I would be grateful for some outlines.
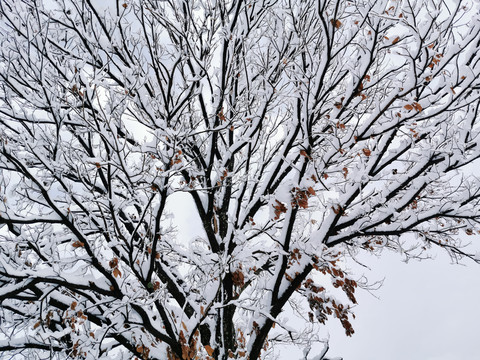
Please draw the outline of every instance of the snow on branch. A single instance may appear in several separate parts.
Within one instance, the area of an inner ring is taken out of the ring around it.
[[[457,261],[465,257],[478,261],[478,256],[462,244],[462,237],[474,240],[480,232],[480,179],[475,175],[480,156],[480,24],[478,3],[472,0],[452,4],[437,0],[411,2],[362,0],[349,1],[243,0],[139,1],[1,0],[0,11],[0,351],[40,358],[48,353],[85,359],[137,358],[142,359],[269,359],[278,339],[287,339],[306,350],[316,340],[314,333],[332,317],[339,319],[347,335],[354,334],[352,305],[356,303],[355,291],[364,285],[345,269],[343,259],[361,252],[400,251],[408,257],[420,257],[433,245],[443,248]],[[284,312],[292,312],[307,327],[297,329],[283,320]]]

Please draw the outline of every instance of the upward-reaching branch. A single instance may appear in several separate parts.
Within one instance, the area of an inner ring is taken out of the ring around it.
[[[42,357],[42,351],[88,359],[113,358],[120,352],[143,359],[266,359],[278,338],[307,347],[316,339],[283,323],[282,311],[295,311],[316,330],[333,314],[351,336],[350,303],[356,303],[354,276],[341,268],[344,252],[399,250],[401,236],[415,234],[417,247],[404,253],[414,258],[433,244],[443,247],[455,259],[474,256],[461,247],[459,234],[474,235],[478,230],[480,190],[478,179],[468,170],[479,160],[480,24],[476,2],[467,0],[456,6],[437,0],[402,2],[364,0],[348,1],[243,0],[117,1],[112,4],[89,0],[27,1],[0,1],[0,254],[0,351]],[[188,229],[174,229],[180,218],[190,220]],[[339,288],[347,297],[335,296]]]

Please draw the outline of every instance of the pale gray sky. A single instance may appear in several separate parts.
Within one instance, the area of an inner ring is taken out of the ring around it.
[[[444,253],[436,250],[436,260],[412,261],[407,264],[401,262],[400,255],[385,252],[381,259],[371,257],[365,260],[372,270],[368,276],[372,280],[385,278],[383,286],[375,292],[376,298],[364,291],[359,291],[357,297],[359,304],[355,311],[357,318],[353,323],[356,332],[352,338],[347,338],[334,320],[330,322],[330,356],[341,356],[345,360],[468,360],[480,358],[479,326],[480,322],[480,266],[472,261],[463,261],[464,265],[452,265],[449,257]]]

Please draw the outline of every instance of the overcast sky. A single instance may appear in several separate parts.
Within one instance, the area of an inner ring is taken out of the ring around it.
[[[359,291],[357,297],[359,304],[355,310],[357,318],[353,323],[356,334],[351,338],[347,338],[335,321],[330,321],[330,350],[329,355],[342,356],[344,360],[466,360],[480,359],[479,325],[480,321],[480,265],[465,259],[464,265],[452,265],[449,257],[444,253],[437,250],[436,259],[418,262],[411,260],[408,264],[402,263],[400,255],[385,252],[380,260],[370,256],[365,262],[373,269],[368,276],[370,280],[380,280],[384,277],[383,287],[374,292],[378,299],[364,291]]]

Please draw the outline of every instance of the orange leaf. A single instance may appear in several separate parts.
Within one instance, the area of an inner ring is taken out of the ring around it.
[[[226,119],[226,118],[223,112],[223,107],[222,109],[217,115],[220,120],[225,121]]]
[[[398,36],[392,41],[392,44],[396,44],[400,39]]]
[[[316,194],[315,190],[311,187],[308,187],[307,190],[309,194],[313,196],[314,195]]]
[[[303,198],[297,201],[298,205],[299,206],[304,209],[307,209],[308,207],[308,200]]]
[[[84,247],[84,243],[80,241],[76,240],[78,241],[74,241],[76,242],[72,243],[72,247],[76,248],[80,247]]]
[[[404,106],[405,109],[411,111],[409,110],[413,110],[414,107],[412,105],[408,104]]]
[[[338,20],[331,19],[330,21],[332,25],[334,25],[337,29],[341,27],[342,23]]]
[[[33,329],[35,329],[39,327],[41,323],[41,320],[38,321],[38,322],[34,324]]]
[[[333,206],[331,207],[334,213],[334,214],[338,214],[342,211],[342,207],[339,205],[335,206]]]
[[[113,271],[114,278],[115,277],[121,277],[122,274],[121,273],[119,269],[118,268],[117,266]]]
[[[300,155],[304,156],[308,159],[312,159],[311,158],[307,153],[305,150],[300,150]]]
[[[210,357],[211,355],[212,357],[214,350],[211,346],[207,345],[204,346],[204,347]]]
[[[369,148],[366,148],[362,149],[362,150],[365,155],[365,156],[369,157],[371,154],[371,150],[367,149]]]
[[[278,220],[279,218],[281,213],[286,213],[287,211],[287,209],[283,203],[277,200],[275,200],[277,204],[278,205],[271,205],[274,207],[275,211],[274,210],[275,216],[275,218],[273,219]]]
[[[232,284],[238,287],[242,287],[244,286],[244,282],[245,280],[243,272],[239,269],[236,270],[236,271],[232,273]]]
[[[113,259],[109,261],[109,264],[110,268],[114,268],[117,267],[118,263],[118,258],[114,257],[116,258],[113,258]]]
[[[419,112],[421,112],[423,109],[421,105],[417,102],[416,101],[413,105],[415,109]]]
[[[77,302],[75,301],[74,300],[71,304],[70,308],[73,310],[75,310],[76,306],[77,306]]]

